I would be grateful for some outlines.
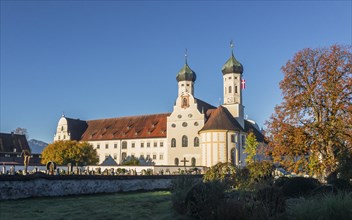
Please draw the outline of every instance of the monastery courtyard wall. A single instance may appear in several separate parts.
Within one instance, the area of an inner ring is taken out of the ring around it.
[[[17,175],[15,176],[0,176],[0,200],[5,200],[26,198],[35,197],[58,196],[79,195],[88,194],[111,193],[124,192],[141,191],[164,190],[169,190],[171,186],[171,181],[178,176],[176,175],[166,175],[144,176],[76,176],[72,175],[62,176],[48,176],[50,175],[28,176]],[[203,175],[191,175],[197,178],[201,178]]]

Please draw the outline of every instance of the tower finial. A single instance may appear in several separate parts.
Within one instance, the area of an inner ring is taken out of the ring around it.
[[[188,59],[187,61],[188,55],[188,51],[186,47],[185,49],[185,64],[188,64]]]
[[[231,52],[233,56],[233,52],[234,44],[232,39],[230,42]]]

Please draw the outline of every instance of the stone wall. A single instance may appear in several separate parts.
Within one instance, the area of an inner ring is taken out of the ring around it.
[[[109,193],[124,192],[128,192],[142,190],[148,191],[153,190],[166,190],[170,189],[172,179],[176,177],[171,175],[169,176],[50,176],[46,175],[34,176],[4,176],[0,176],[0,200],[5,200],[25,198],[33,197],[54,196],[80,195],[85,194]],[[201,178],[198,174],[195,178]]]

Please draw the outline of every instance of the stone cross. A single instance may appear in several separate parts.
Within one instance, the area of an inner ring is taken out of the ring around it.
[[[185,158],[179,162],[183,162],[184,164],[185,167],[186,165],[186,163],[190,161],[185,159],[187,158],[183,157]]]

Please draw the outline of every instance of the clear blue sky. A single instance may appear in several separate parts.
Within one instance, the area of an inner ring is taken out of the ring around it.
[[[18,127],[27,128],[30,137],[51,143],[59,119],[64,111],[67,117],[78,118],[86,120],[135,115],[171,112],[177,93],[176,75],[184,63],[184,50],[188,48],[189,65],[197,74],[195,96],[211,104],[219,106],[219,98],[223,97],[221,68],[230,55],[229,41],[233,39],[235,46],[235,56],[244,66],[244,77],[247,83],[243,96],[246,116],[250,119],[254,119],[262,126],[272,113],[275,106],[281,102],[281,92],[278,85],[283,76],[280,69],[296,52],[304,48],[326,47],[335,44],[351,44],[351,1],[312,1],[308,2],[296,1],[283,2],[279,1],[175,1],[169,2],[149,1],[1,1],[1,132],[10,132]]]

